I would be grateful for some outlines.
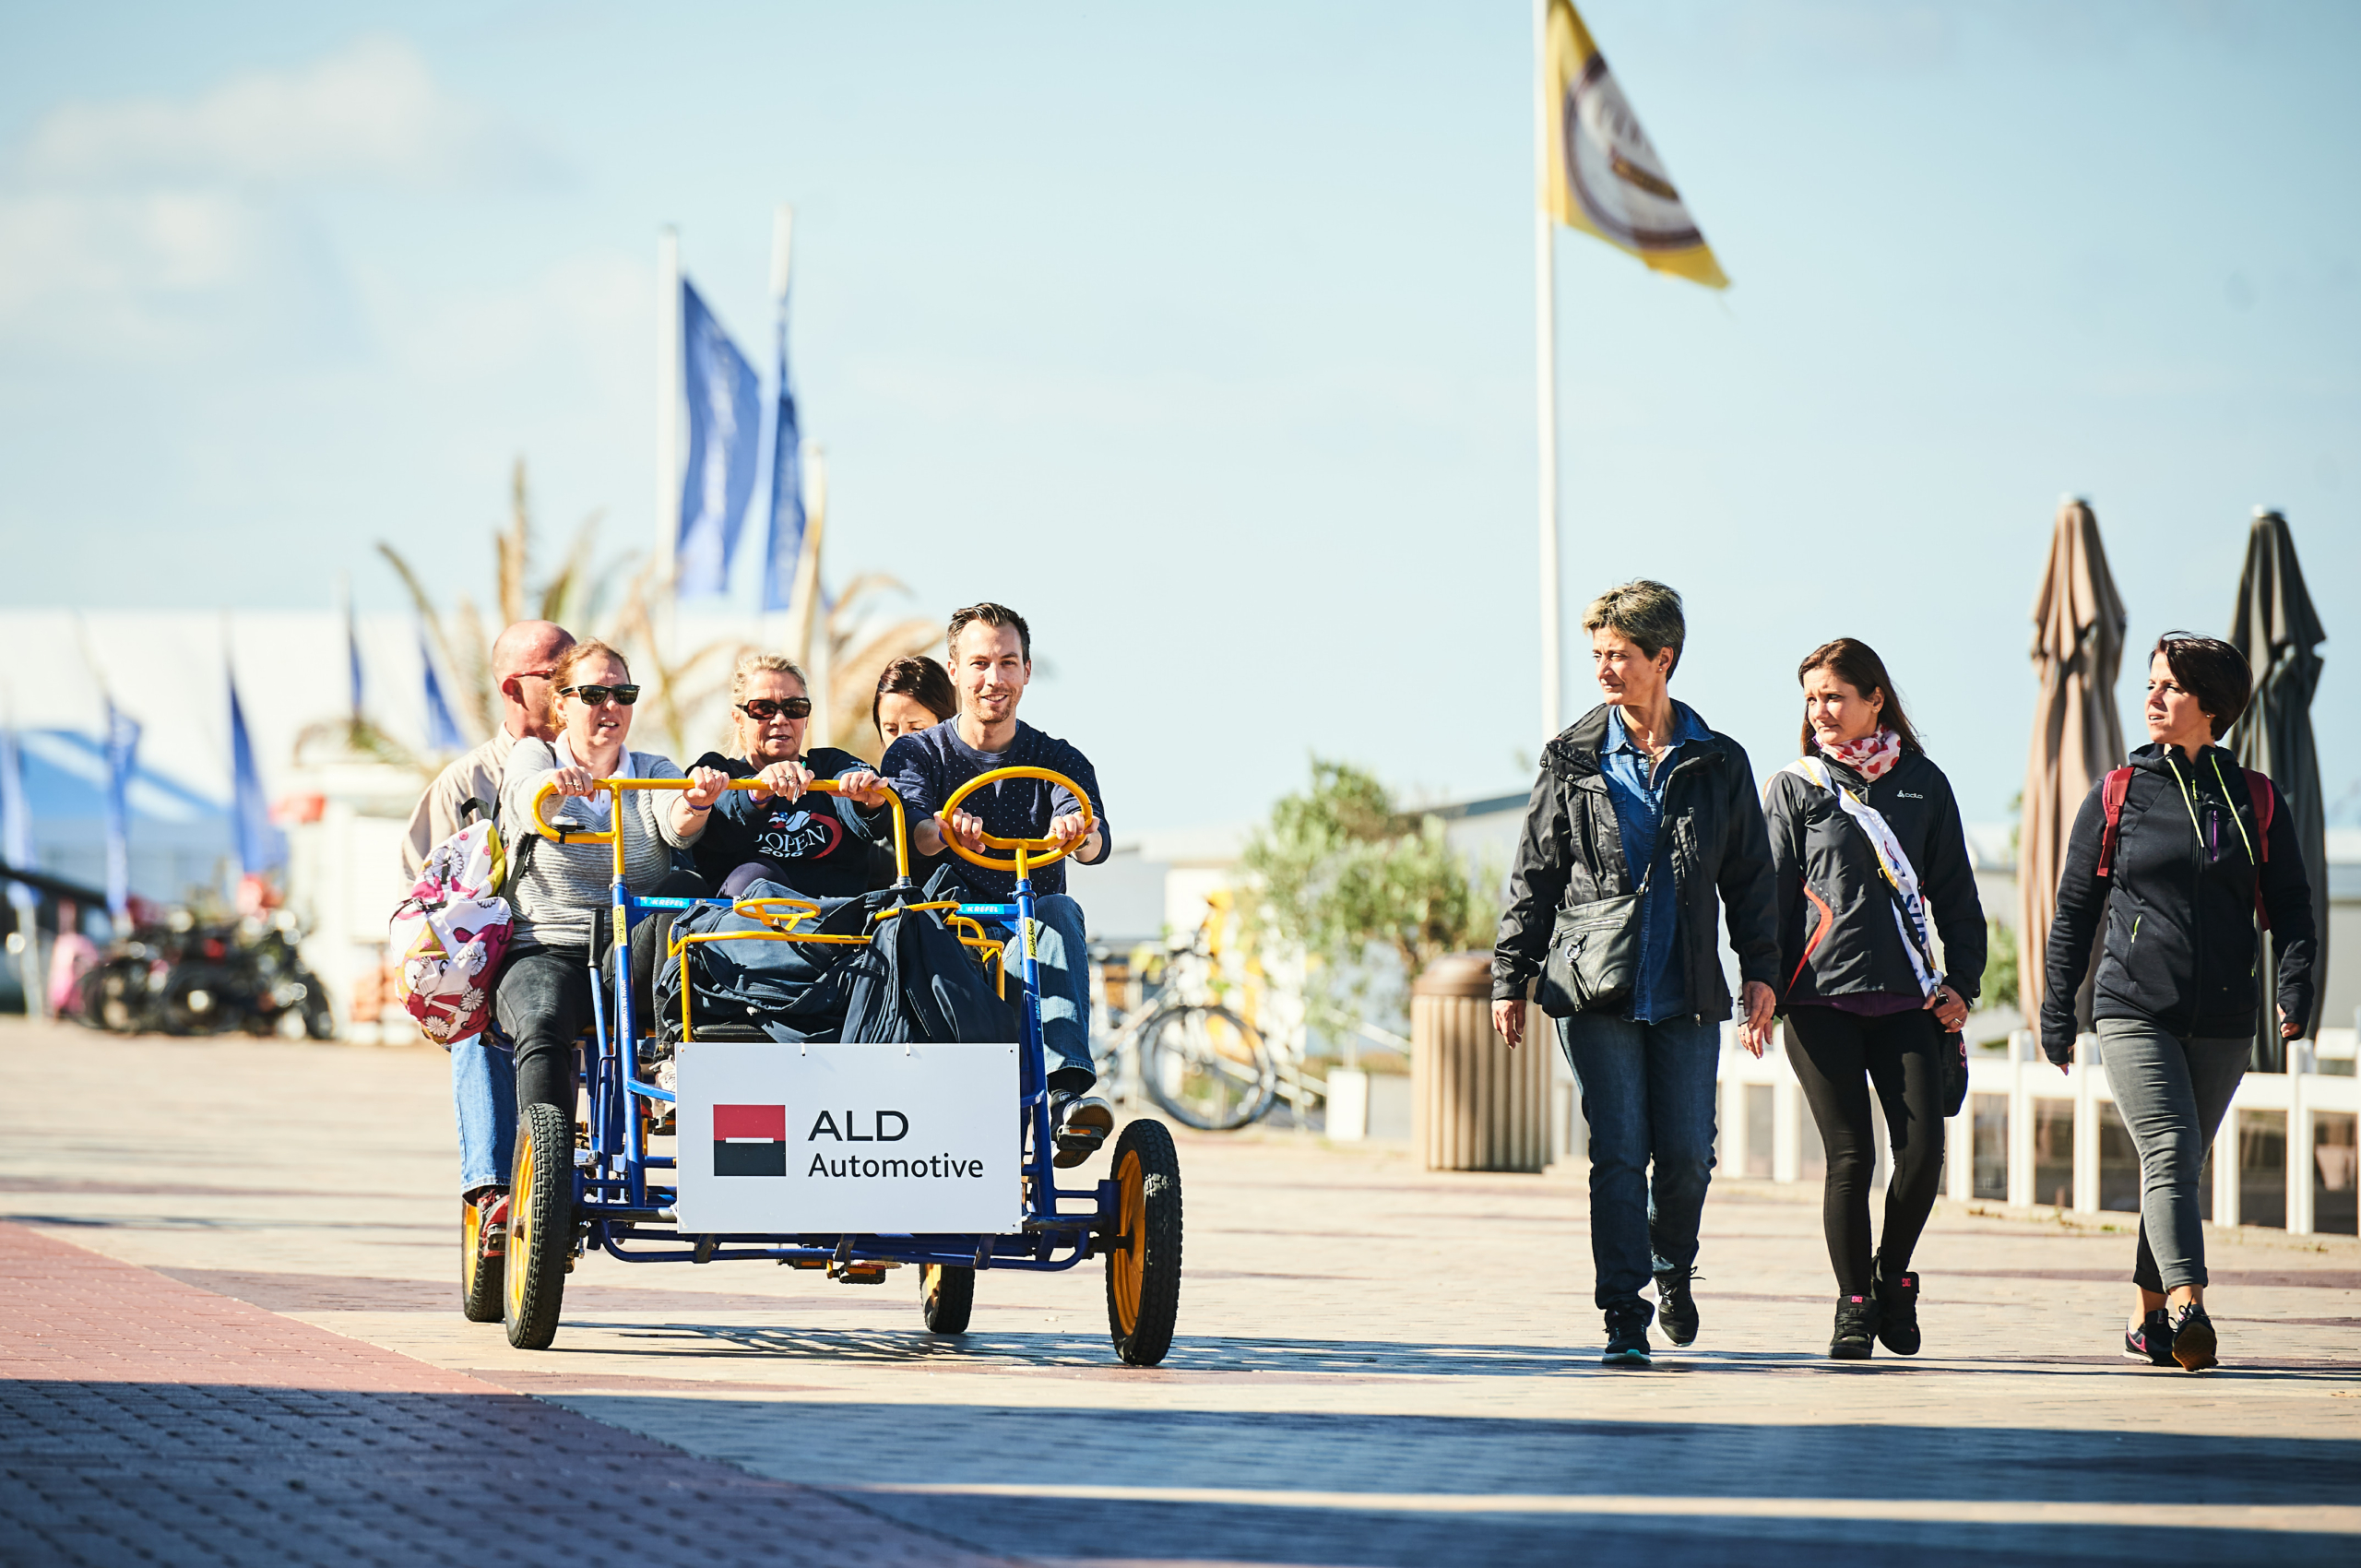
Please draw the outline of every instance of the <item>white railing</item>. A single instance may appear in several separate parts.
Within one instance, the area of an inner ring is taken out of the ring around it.
[[[2030,1032],[2018,1031],[2005,1053],[1972,1052],[1968,1100],[1947,1128],[1946,1194],[1955,1198],[1986,1197],[2016,1206],[2047,1205],[2087,1215],[2137,1210],[2137,1167],[2130,1168],[2129,1201],[2102,1208],[2102,1107],[2113,1107],[2095,1035],[2078,1039],[2075,1063],[2064,1074],[2043,1058]],[[2316,1151],[2317,1113],[2361,1118],[2361,1077],[2322,1073],[2310,1042],[2291,1042],[2289,1074],[2247,1074],[2225,1119],[2212,1163],[2212,1221],[2241,1223],[2244,1111],[2275,1113],[2284,1125],[2284,1213],[2287,1231],[2308,1234],[2316,1231],[2316,1167],[2331,1191],[2350,1192],[2357,1177],[2349,1140]],[[1804,1178],[1808,1149],[1819,1141],[1798,1084],[1785,1053],[1784,1028],[1760,1061],[1737,1046],[1735,1026],[1725,1026],[1720,1068],[1718,1164],[1726,1175],[1763,1174],[1788,1183]],[[2070,1148],[2041,1150],[2042,1111],[2070,1107]],[[2006,1175],[1976,1191],[1978,1156],[1996,1157]],[[2352,1031],[2323,1031],[2325,1050],[2350,1061]],[[1762,1157],[1762,1099],[1750,1090],[1769,1089],[1768,1160]],[[1579,1120],[1568,1115],[1560,1123],[1566,1145],[1578,1147]],[[1976,1137],[1979,1114],[1988,1129],[1996,1114],[2005,1131],[1999,1139]],[[2044,1170],[2071,1172],[2046,1194],[2036,1185]],[[1890,1169],[1880,1119],[1880,1181]]]

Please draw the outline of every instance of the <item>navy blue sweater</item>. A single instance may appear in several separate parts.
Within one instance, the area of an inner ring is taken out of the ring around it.
[[[900,793],[913,825],[939,812],[943,802],[969,779],[1004,766],[1036,766],[1056,771],[1083,787],[1102,837],[1095,864],[1107,859],[1112,845],[1101,792],[1091,764],[1076,748],[1019,721],[1016,733],[1007,750],[992,754],[970,748],[959,736],[957,719],[896,739],[884,756],[880,774]],[[1075,809],[1071,794],[1040,779],[1006,780],[969,796],[961,808],[979,817],[991,834],[1013,837],[1046,837],[1051,818]],[[1005,902],[1014,899],[1014,873],[986,870],[961,860],[956,875],[983,901]],[[1062,861],[1032,874],[1033,889],[1038,897],[1064,892],[1065,862]]]

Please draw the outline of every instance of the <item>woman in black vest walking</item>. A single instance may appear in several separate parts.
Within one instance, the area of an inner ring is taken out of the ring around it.
[[[2196,1372],[2217,1364],[2217,1335],[2201,1304],[2207,1278],[2197,1182],[2214,1134],[2249,1061],[2256,1010],[2257,912],[2266,915],[2278,947],[2278,1011],[2283,1037],[2299,1035],[2314,1006],[2316,934],[2308,880],[2291,814],[2268,778],[2245,772],[2216,742],[2246,709],[2252,676],[2243,655],[2222,640],[2168,632],[2153,652],[2144,715],[2152,743],[2136,750],[2112,789],[2106,778],[2086,797],[2071,832],[2047,947],[2040,1032],[2045,1055],[2063,1070],[2072,1061],[2077,996],[2105,922],[2093,1010],[2109,1090],[2142,1159],[2142,1218],[2133,1278],[2140,1301],[2125,1339],[2125,1356]]]
[[[1857,639],[1839,638],[1811,651],[1797,669],[1805,697],[1801,758],[1773,777],[1766,793],[1792,1059],[1827,1152],[1823,1225],[1839,1289],[1830,1356],[1867,1360],[1876,1338],[1899,1354],[1916,1354],[1921,1342],[1911,1255],[1935,1201],[1944,1163],[1944,1063],[1980,985],[1987,941],[1959,811],[1946,777],[1925,754],[1879,655]],[[1881,1237],[1872,1252],[1869,1193],[1876,1163],[1871,1088],[1884,1115],[1893,1163]]]

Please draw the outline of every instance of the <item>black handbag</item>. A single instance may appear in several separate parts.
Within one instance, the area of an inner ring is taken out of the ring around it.
[[[1952,1031],[1941,1036],[1943,1052],[1941,1087],[1946,1119],[1958,1115],[1963,1109],[1967,1093],[1969,1078],[1964,1034]]]
[[[1641,934],[1640,909],[1654,867],[1635,892],[1560,909],[1535,998],[1546,1015],[1554,1018],[1620,1006],[1631,999],[1639,974]]]

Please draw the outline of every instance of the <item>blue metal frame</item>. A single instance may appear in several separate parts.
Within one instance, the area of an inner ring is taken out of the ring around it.
[[[576,1154],[574,1205],[580,1245],[630,1263],[766,1261],[812,1266],[880,1262],[1062,1271],[1095,1254],[1094,1236],[1113,1233],[1121,1220],[1116,1183],[1109,1179],[1073,1191],[1057,1188],[1035,944],[1034,895],[1029,875],[1017,879],[1014,904],[961,904],[958,914],[997,922],[1013,920],[1020,949],[1020,1141],[1029,1130],[1031,1153],[1023,1162],[1026,1196],[1022,1232],[1013,1235],[764,1235],[681,1236],[669,1214],[678,1188],[649,1183],[649,1172],[674,1169],[677,1160],[647,1154],[639,1102],[673,1100],[673,1094],[636,1077],[639,1034],[629,981],[631,928],[654,910],[730,905],[728,899],[635,897],[619,877],[612,881],[611,975],[592,977],[593,1034],[581,1073],[587,1104],[588,1149]],[[690,1246],[653,1250],[636,1242],[690,1240]],[[1061,1212],[1061,1201],[1088,1200],[1088,1211]],[[905,903],[915,890],[907,881],[895,889]]]

